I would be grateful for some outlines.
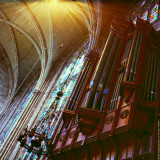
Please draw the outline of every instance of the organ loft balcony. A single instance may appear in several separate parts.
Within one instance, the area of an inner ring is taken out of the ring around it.
[[[92,109],[81,107],[79,108],[78,109],[78,127],[83,134],[84,135],[88,136],[89,135],[93,133],[94,133],[94,131],[98,128],[99,124],[102,119],[104,115],[104,111],[100,111]]]

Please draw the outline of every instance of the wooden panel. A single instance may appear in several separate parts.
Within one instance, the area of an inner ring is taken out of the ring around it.
[[[65,138],[66,134],[66,132],[65,132],[61,133],[61,135],[59,137],[57,144],[55,148],[55,150],[60,148]]]
[[[115,111],[114,111],[110,113],[109,113],[106,118],[105,121],[104,127],[103,128],[103,132],[106,132],[111,130],[112,128],[113,123],[115,115]]]
[[[117,128],[127,125],[129,120],[130,111],[131,105],[127,105],[127,106],[121,108],[120,111],[118,122],[116,128]]]
[[[67,140],[65,145],[68,146],[66,145],[70,145],[73,139],[76,134],[76,128],[73,128],[70,133]]]

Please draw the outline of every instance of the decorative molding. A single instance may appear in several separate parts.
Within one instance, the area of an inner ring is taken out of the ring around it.
[[[124,119],[128,116],[130,111],[127,109],[125,110],[120,114],[120,118],[123,119]]]
[[[66,134],[64,134],[59,138],[59,142],[63,142],[65,138]]]
[[[114,117],[115,116],[111,115],[108,117],[107,118],[105,122],[107,125],[108,125],[113,122]]]
[[[76,132],[76,130],[75,130],[71,132],[69,136],[69,138],[73,138],[75,136]]]

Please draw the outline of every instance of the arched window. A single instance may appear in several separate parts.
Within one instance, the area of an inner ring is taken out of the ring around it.
[[[136,24],[137,20],[137,19],[136,17],[133,21],[133,24]]]
[[[67,100],[72,90],[80,72],[85,60],[85,55],[88,51],[88,42],[86,42],[76,53],[74,56],[75,57],[71,59],[63,70],[54,87],[54,89],[52,93],[50,95],[45,104],[42,108],[39,115],[38,122],[44,119],[48,116],[48,113],[51,113],[54,109],[54,115],[50,120],[48,125],[48,121],[43,121],[37,126],[36,131],[36,132],[40,134],[44,132],[48,135],[48,138],[51,138],[52,135],[55,127],[63,110]],[[28,151],[26,149],[25,152],[20,154],[23,154],[20,159],[30,159],[32,156],[32,159],[36,159],[37,157],[37,155],[33,155],[33,153],[28,153]],[[58,105],[56,105],[56,108],[52,108],[55,106],[53,105],[56,99],[57,93],[62,90],[63,87],[63,95],[59,101],[58,100]],[[46,150],[46,144],[43,140],[42,142],[42,146],[44,151]],[[28,142],[29,146],[31,142],[31,138]]]
[[[152,23],[157,20],[158,16],[158,11],[159,5],[158,4],[154,4],[156,5],[152,8],[150,16],[150,23]]]
[[[146,20],[147,20],[148,15],[148,11],[145,11],[141,18],[141,19]]]
[[[147,0],[143,0],[140,5],[140,7],[144,5],[146,1]]]
[[[25,96],[22,102],[15,110],[10,110],[12,111],[8,114],[10,114],[8,118],[8,122],[4,128],[1,134],[0,135],[0,146],[2,145],[4,141],[7,137],[12,129],[15,123],[16,123],[22,112],[25,108],[30,99],[33,94],[33,92],[32,92],[35,86],[35,84],[33,88],[33,85],[31,88]]]

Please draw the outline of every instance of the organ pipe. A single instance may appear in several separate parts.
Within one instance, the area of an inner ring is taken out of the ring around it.
[[[155,92],[155,101],[157,98],[157,89],[158,83],[159,69],[159,56],[157,59],[157,69],[156,73],[155,86],[154,90]]]
[[[104,54],[103,54],[99,64],[99,66],[96,73],[93,84],[93,86],[89,94],[88,100],[86,106],[88,108],[92,108],[92,106],[93,102],[92,102],[94,98],[95,92],[99,83],[100,77],[101,79],[101,74],[102,74],[105,63],[109,53],[110,47],[111,49],[112,42],[114,38],[115,35],[114,34],[112,30],[111,31],[109,35],[108,39],[106,43],[107,43],[106,47],[104,51]]]
[[[138,50],[140,38],[140,34],[138,33],[137,39],[133,54],[132,59],[130,61],[130,67],[128,69],[128,73],[129,71],[128,76],[128,81],[132,81],[131,77],[133,76],[134,72],[134,66],[136,59],[136,55],[139,53],[137,52]]]
[[[68,106],[69,111],[70,110],[74,110],[77,100],[81,92],[86,79],[87,79],[87,75],[89,74],[89,71],[91,67],[88,60],[87,60],[86,64],[80,77],[76,86],[74,90],[76,91],[72,94],[73,96],[72,95],[71,100]]]
[[[69,101],[67,109],[70,110],[70,108],[73,102],[75,95],[76,91],[78,87],[81,82],[82,79],[84,75],[84,72],[88,64],[88,59],[87,62],[86,62],[82,72],[81,72],[75,87],[71,95],[72,95],[70,99],[70,103]]]
[[[110,53],[108,57],[105,65],[103,71],[99,84],[101,86],[101,90],[97,91],[99,92],[95,94],[97,95],[95,98],[95,100],[93,104],[93,108],[99,109],[101,104],[102,94],[105,84],[106,86],[107,79],[110,79],[107,77],[111,77],[114,67],[112,67],[112,65],[115,66],[115,63],[117,59],[118,52],[120,48],[120,44],[121,44],[117,37],[115,37],[115,40],[112,46]],[[118,44],[118,48],[117,46]],[[117,57],[114,57],[115,56]]]
[[[154,92],[155,94],[154,88],[156,76],[157,62],[157,56],[155,53],[154,57],[154,61],[153,74],[152,82],[151,87],[151,100],[154,100]]]
[[[114,61],[113,61],[110,73],[106,83],[106,87],[105,88],[109,86],[110,84],[113,73],[113,72],[115,68],[116,61],[118,57],[118,51],[119,53],[121,46],[122,42],[121,40],[117,48],[116,55],[114,58]]]
[[[139,46],[135,49],[137,49],[135,53],[137,54],[134,55],[135,59],[135,63],[134,61],[133,66],[132,70],[133,70],[132,74],[131,81],[134,81],[135,80],[135,76],[136,74],[138,61],[140,52],[141,45],[142,39],[142,34],[140,34],[138,45]]]
[[[137,72],[138,61],[140,53],[141,46],[142,38],[142,34],[140,34],[140,43],[139,41],[140,45],[139,43],[138,53],[136,59],[135,66],[134,70],[135,70],[133,77],[133,81],[135,81],[136,72]]]
[[[146,97],[147,92],[146,94],[147,91],[147,87],[148,79],[149,75],[148,77],[149,73],[150,67],[150,61],[151,55],[149,51],[150,51],[149,49],[148,53],[148,57],[146,65],[147,65],[146,74],[144,84],[144,90],[143,88],[144,91],[143,96],[144,100]]]
[[[123,73],[120,73],[118,76],[115,86],[112,97],[111,102],[109,108],[109,110],[111,110],[115,108],[117,104],[119,95],[120,85],[123,77]],[[123,66],[127,65],[125,64],[128,57],[130,47],[132,40],[131,38],[130,40],[127,41],[129,42],[127,42],[123,57],[121,63],[122,67]]]
[[[129,73],[131,66],[131,62],[133,58],[135,48],[137,40],[138,32],[138,30],[136,29],[133,40],[130,52],[128,59],[126,70],[125,77],[124,75],[124,80],[127,81],[128,79]]]
[[[106,62],[105,65],[105,67],[104,67],[102,75],[100,80],[100,84],[102,84],[104,86],[108,77],[107,77],[110,71],[110,68],[113,66],[111,64],[113,63],[115,54],[117,54],[116,50],[117,48],[118,45],[119,47],[119,43],[120,43],[118,38],[116,36],[115,39],[113,43],[112,47]]]
[[[77,91],[75,95],[74,102],[71,106],[71,109],[69,110],[74,110],[75,108],[75,106],[80,95],[84,85],[86,81],[91,68],[92,67],[88,64],[87,68],[85,70],[83,78],[82,77],[81,82],[77,89]]]
[[[151,57],[151,66],[150,66],[149,79],[148,83],[147,87],[148,85],[147,90],[147,100],[149,100],[151,92],[150,88],[151,86],[151,84],[152,80],[151,82],[152,78],[153,66],[154,58],[154,54],[152,54]]]

